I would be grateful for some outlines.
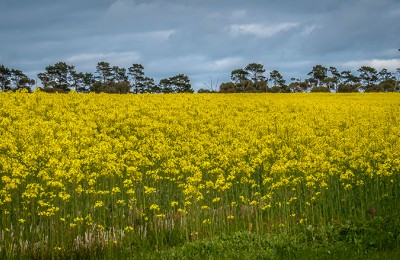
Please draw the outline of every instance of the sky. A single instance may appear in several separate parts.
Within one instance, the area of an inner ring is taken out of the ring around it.
[[[158,81],[181,73],[189,77],[194,89],[209,87],[217,88],[219,83],[230,81],[231,70],[242,68],[253,62],[263,64],[268,78],[270,70],[278,70],[289,83],[292,77],[304,80],[314,65],[335,66],[339,71],[350,70],[356,73],[361,66],[372,66],[379,70],[385,68],[393,72],[400,67],[400,0],[216,0],[55,0],[0,0],[0,63],[9,68],[21,70],[30,77],[36,79],[36,74],[43,71],[46,66],[62,61],[75,66],[77,71],[94,73],[97,62],[106,61],[112,65],[127,68],[136,63],[143,64],[145,75]]]

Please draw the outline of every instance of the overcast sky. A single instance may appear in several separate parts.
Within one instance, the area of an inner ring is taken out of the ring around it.
[[[304,79],[314,65],[335,66],[340,70],[351,69],[354,73],[362,65],[372,66],[378,69],[385,68],[393,71],[400,66],[400,0],[193,0],[45,0],[0,0],[0,63],[9,68],[19,69],[33,78],[47,66],[62,61],[75,66],[77,71],[94,72],[97,62],[106,61],[113,65],[127,68],[134,63],[142,63],[146,76],[154,78],[157,84],[160,79],[183,73],[190,77],[194,90],[203,87],[204,83],[229,81],[231,71],[253,62],[265,65],[267,77],[271,70],[277,69],[288,80],[292,77]]]

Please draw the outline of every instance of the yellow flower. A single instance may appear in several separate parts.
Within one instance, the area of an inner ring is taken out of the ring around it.
[[[211,220],[209,219],[204,219],[202,223],[205,225],[207,225],[211,224]]]
[[[126,205],[125,200],[117,200],[116,204],[121,205],[125,205],[125,203]]]
[[[121,191],[119,187],[116,187],[112,188],[112,189],[111,193],[114,194],[122,192]]]
[[[144,185],[145,193],[145,194],[149,194],[154,193],[156,192],[156,188],[145,186]]]
[[[221,200],[221,198],[219,197],[215,198],[211,201],[214,203],[220,202]]]
[[[127,232],[131,232],[135,229],[131,226],[127,226],[123,229]]]
[[[95,208],[103,207],[104,206],[104,202],[102,201],[96,201],[94,207]]]
[[[157,204],[153,204],[150,206],[150,210],[157,211],[161,210],[160,209],[160,208]]]

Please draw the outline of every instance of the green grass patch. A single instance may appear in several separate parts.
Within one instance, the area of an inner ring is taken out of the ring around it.
[[[148,255],[149,259],[155,258],[164,259],[398,259],[400,255],[400,221],[397,219],[385,219],[378,217],[365,224],[349,222],[340,226],[330,226],[323,229],[314,230],[310,227],[303,231],[296,234],[258,234],[247,231],[224,236],[187,243],[181,246],[172,248]]]

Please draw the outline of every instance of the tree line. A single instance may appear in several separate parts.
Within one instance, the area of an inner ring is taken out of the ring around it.
[[[267,77],[263,64],[251,63],[243,68],[234,69],[231,73],[231,81],[220,84],[211,81],[198,90],[199,93],[208,93],[212,92],[229,93],[259,92],[282,93],[305,92],[400,92],[400,67],[394,73],[384,69],[379,71],[369,66],[362,66],[357,70],[358,74],[355,74],[349,70],[339,72],[335,67],[327,67],[315,64],[305,80],[291,78],[289,85],[278,70],[272,70]],[[95,74],[76,71],[75,66],[60,62],[47,66],[44,71],[37,74],[37,78],[41,80],[41,91],[66,93],[72,90],[79,92],[132,93],[194,93],[193,89],[188,76],[181,74],[161,79],[157,85],[154,79],[145,75],[143,64],[133,64],[127,69],[111,65],[104,61],[97,63]],[[37,82],[25,75],[22,71],[8,68],[0,64],[0,91],[13,91],[24,89],[30,91]]]
[[[227,93],[250,92],[290,93],[297,92],[396,92],[400,91],[400,67],[395,72],[391,72],[386,69],[378,71],[374,68],[369,66],[362,66],[357,70],[358,74],[355,74],[349,70],[339,72],[336,68],[332,66],[328,68],[324,66],[320,65],[313,66],[312,70],[307,74],[308,78],[303,81],[292,77],[289,85],[278,70],[273,70],[269,73],[269,77],[264,76],[265,70],[263,64],[253,63],[249,63],[246,67],[233,70],[231,73],[231,81],[222,83],[219,88],[219,92]],[[200,89],[199,92],[211,92],[215,91],[209,87],[210,83],[207,88]]]
[[[58,62],[53,65],[46,66],[45,71],[37,74],[38,79],[40,80],[43,87],[39,87],[42,91],[49,92],[67,93],[72,90],[79,92],[90,92],[121,93],[194,93],[192,88],[189,77],[183,74],[179,74],[168,78],[161,79],[159,84],[155,84],[154,79],[149,77],[145,76],[143,64],[133,64],[127,69],[116,66],[112,66],[107,62],[103,61],[97,63],[95,75],[91,73],[77,72],[75,66],[62,62]],[[10,69],[0,64],[0,91],[13,91],[21,89],[26,89],[30,92],[36,80],[29,79],[25,74],[18,70]]]

